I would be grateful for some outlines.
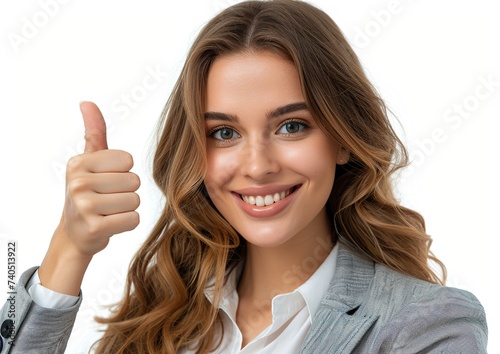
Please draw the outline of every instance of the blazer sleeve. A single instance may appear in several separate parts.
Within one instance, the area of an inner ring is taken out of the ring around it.
[[[19,279],[15,289],[11,292],[7,294],[7,299],[0,313],[0,321],[1,325],[0,330],[0,354],[8,353],[13,354],[64,354],[65,349],[75,321],[76,316],[82,300],[81,292],[78,301],[73,307],[65,309],[50,309],[39,306],[32,300],[26,289],[26,285],[31,277],[37,269],[37,267],[33,267],[24,272]]]
[[[437,291],[407,306],[385,326],[380,337],[384,339],[380,347],[380,352],[389,353],[472,353],[478,354],[487,353],[487,326],[485,312],[479,301],[469,292],[453,288],[441,287]]]

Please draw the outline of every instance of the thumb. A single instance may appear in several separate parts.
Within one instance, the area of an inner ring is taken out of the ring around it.
[[[106,128],[105,122],[102,114],[96,104],[92,102],[85,101],[80,103],[80,108],[84,122],[85,132],[85,145],[84,152],[88,153],[97,151],[107,149]]]

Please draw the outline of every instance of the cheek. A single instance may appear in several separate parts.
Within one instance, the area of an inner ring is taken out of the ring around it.
[[[325,138],[326,139],[319,139],[311,140],[304,144],[299,145],[292,149],[287,149],[284,153],[284,157],[288,164],[292,163],[297,171],[304,175],[317,180],[327,180],[332,178],[335,174],[337,149],[335,145]]]
[[[207,170],[204,181],[208,193],[212,200],[217,196],[223,186],[225,186],[232,178],[236,172],[237,168],[237,160],[231,154],[223,153],[217,150],[207,149]]]

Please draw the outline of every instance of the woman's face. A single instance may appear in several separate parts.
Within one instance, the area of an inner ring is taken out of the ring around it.
[[[249,243],[262,247],[273,247],[297,240],[326,235],[330,233],[325,207],[334,182],[335,168],[339,159],[346,158],[346,152],[332,139],[326,136],[315,122],[311,113],[306,107],[299,80],[298,73],[293,63],[271,52],[253,52],[232,54],[219,57],[213,62],[208,76],[205,121],[207,140],[206,148],[208,167],[204,182],[211,200],[222,215]]]

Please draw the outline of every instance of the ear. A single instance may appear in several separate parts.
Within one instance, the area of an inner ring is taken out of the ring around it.
[[[346,164],[349,160],[350,156],[350,151],[343,147],[341,147],[338,152],[337,157],[337,165],[342,165]]]

